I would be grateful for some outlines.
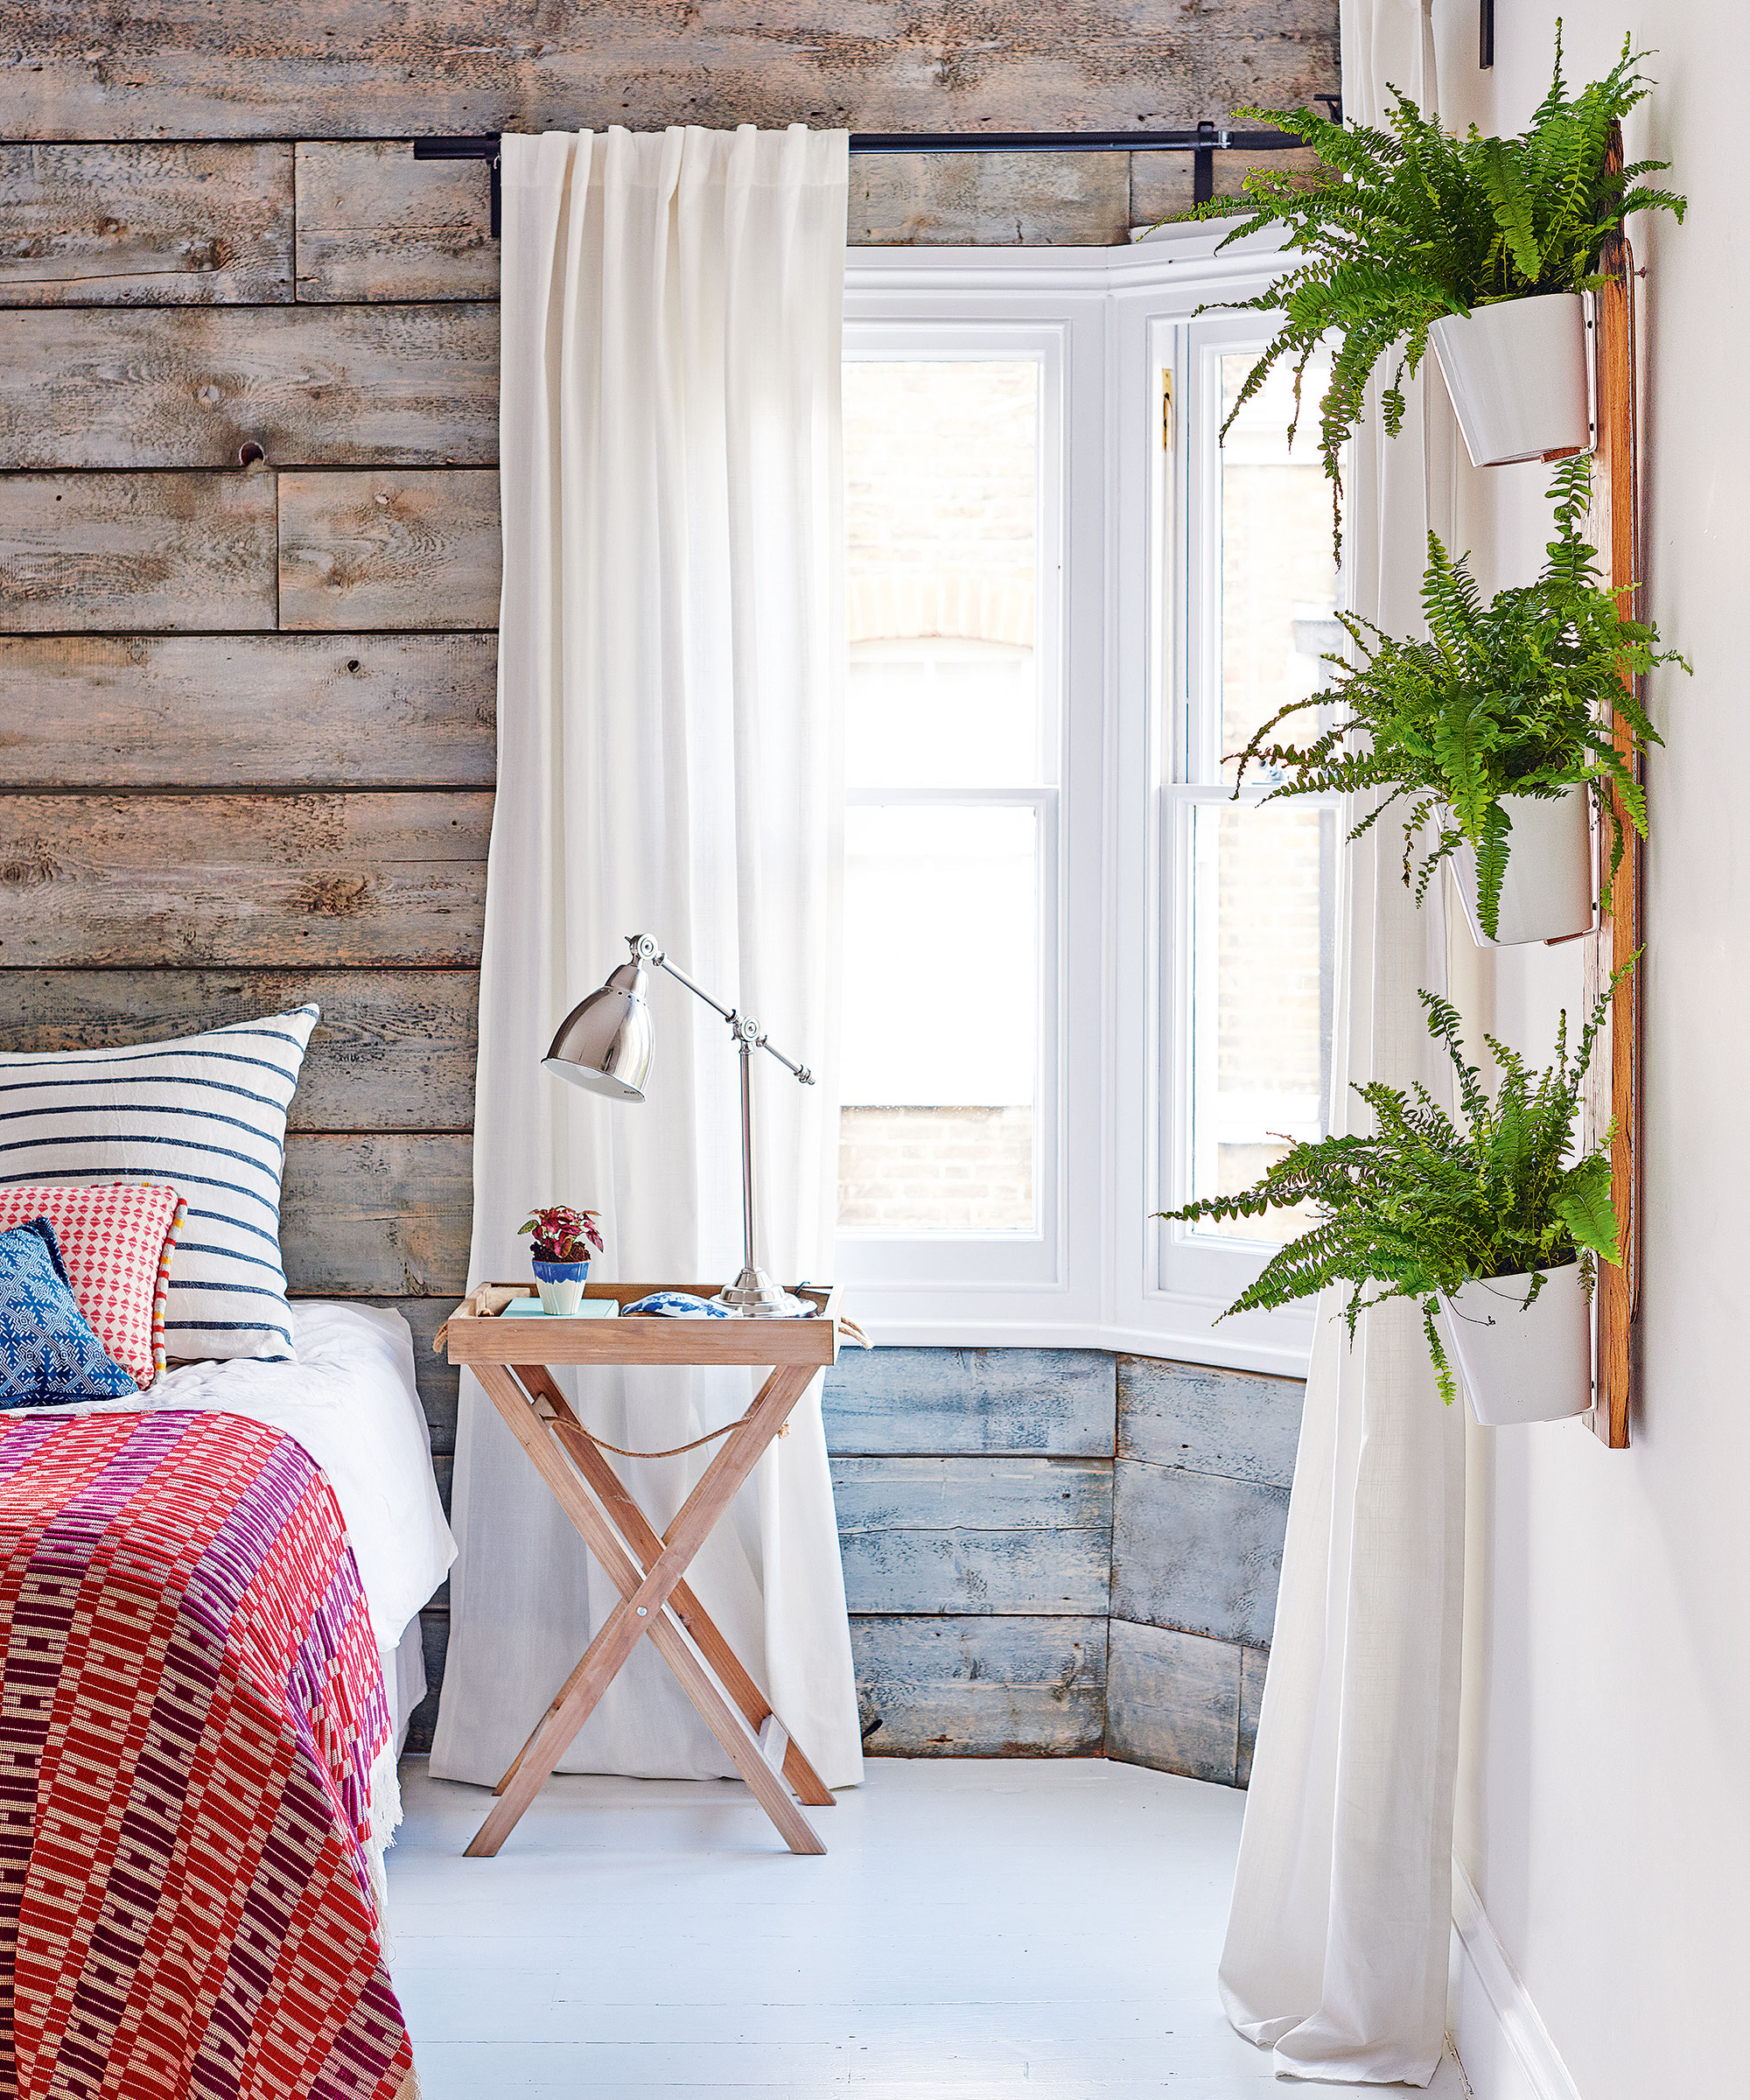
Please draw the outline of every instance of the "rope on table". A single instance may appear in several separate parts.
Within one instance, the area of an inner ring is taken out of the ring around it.
[[[561,1424],[562,1428],[574,1428],[600,1449],[627,1458],[655,1459],[684,1454],[730,1433],[751,1418],[752,1406],[745,1415],[682,1446],[662,1450],[644,1452],[614,1446],[586,1428],[580,1421]],[[839,1324],[841,1334],[853,1339],[856,1344],[866,1349],[871,1347],[859,1326],[841,1317]],[[791,1424],[787,1419],[776,1432],[779,1438],[788,1436]]]
[[[682,1446],[658,1451],[637,1451],[614,1446],[588,1430],[581,1422],[560,1424],[562,1430],[575,1429],[599,1448],[623,1456],[641,1459],[656,1459],[683,1454],[728,1434],[746,1422],[752,1414],[751,1408],[746,1414]],[[789,1424],[787,1420],[776,1433],[780,1438],[788,1434]]]

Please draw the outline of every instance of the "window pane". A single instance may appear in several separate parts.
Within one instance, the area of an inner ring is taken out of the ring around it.
[[[1292,374],[1278,365],[1264,388],[1241,410],[1221,450],[1221,749],[1223,779],[1236,776],[1234,760],[1257,727],[1290,703],[1321,689],[1330,676],[1320,657],[1340,646],[1344,635],[1334,619],[1339,582],[1333,557],[1331,491],[1318,458],[1319,403],[1328,378],[1328,360],[1314,359],[1303,375],[1300,426],[1292,453],[1285,437],[1293,411]],[[1222,356],[1222,416],[1226,416],[1256,358],[1250,351]],[[1303,739],[1316,718],[1310,711],[1284,727]]]
[[[959,636],[855,640],[850,646],[846,717],[846,779],[854,785],[886,788],[1032,785],[1037,780],[1035,673],[1032,647]]]
[[[852,647],[846,739],[847,784],[850,787],[1030,785],[1040,774],[1040,713],[1034,662],[1040,424],[1038,366],[1032,360],[968,360],[847,363],[844,377],[848,624]]]
[[[1034,1225],[1034,1145],[1040,970],[1039,822],[1032,808],[886,806],[847,810],[843,1074],[839,1223],[845,1228],[907,1232],[1028,1230]]]
[[[1197,805],[1195,808],[1191,1194],[1199,1199],[1245,1188],[1294,1143],[1325,1134],[1330,1079],[1335,811],[1318,805]],[[1297,1212],[1271,1212],[1264,1217],[1201,1228],[1233,1237],[1279,1242],[1293,1236],[1312,1222]]]

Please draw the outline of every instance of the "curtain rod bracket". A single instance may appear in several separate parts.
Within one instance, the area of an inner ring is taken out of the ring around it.
[[[464,136],[416,137],[412,143],[414,160],[486,160],[490,171],[490,235],[495,239],[501,236],[501,156],[500,134]]]

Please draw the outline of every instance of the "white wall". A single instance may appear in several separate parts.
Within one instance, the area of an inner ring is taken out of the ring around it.
[[[1634,229],[1647,279],[1645,459],[1649,603],[1664,635],[1693,657],[1696,678],[1661,674],[1650,698],[1668,745],[1650,764],[1642,1398],[1628,1452],[1608,1452],[1577,1424],[1473,1437],[1472,1586],[1459,1855],[1584,2100],[1696,2099],[1750,2092],[1740,2027],[1750,1998],[1750,1382],[1745,1335],[1750,1273],[1750,829],[1743,744],[1750,711],[1743,648],[1750,593],[1750,363],[1743,335],[1750,229],[1732,173],[1746,152],[1741,81],[1750,30],[1745,0],[1568,0],[1564,13],[1570,82],[1603,73],[1627,29],[1653,57],[1657,94],[1630,120],[1628,151],[1670,159],[1690,215]],[[1493,73],[1476,69],[1476,0],[1435,0],[1442,116],[1499,132],[1522,128],[1548,80],[1555,3],[1502,0]],[[1524,580],[1541,552],[1540,469],[1475,473],[1460,467],[1461,533],[1494,582]],[[1556,1006],[1580,1006],[1576,952],[1553,949],[1498,962],[1493,997],[1497,1032],[1545,1056]]]

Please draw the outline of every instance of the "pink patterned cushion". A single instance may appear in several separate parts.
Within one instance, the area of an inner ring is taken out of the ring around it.
[[[43,1216],[52,1225],[78,1306],[108,1353],[132,1376],[141,1390],[150,1387],[164,1364],[164,1312],[172,1256],[186,1208],[174,1187],[151,1184],[42,1185],[0,1187],[0,1231]]]

